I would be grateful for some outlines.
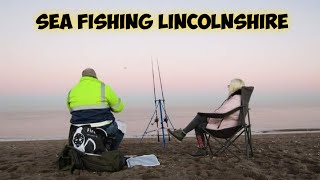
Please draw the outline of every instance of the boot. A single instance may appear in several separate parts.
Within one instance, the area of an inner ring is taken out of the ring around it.
[[[182,129],[174,130],[172,130],[168,129],[168,133],[174,137],[179,141],[181,142],[186,135],[186,133],[184,133]]]
[[[207,148],[198,148],[196,152],[191,154],[191,156],[198,157],[207,156],[208,154],[207,150],[205,149]]]

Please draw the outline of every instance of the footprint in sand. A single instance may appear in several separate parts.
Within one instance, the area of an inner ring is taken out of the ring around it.
[[[2,171],[4,171],[8,169],[10,167],[7,165],[3,165],[5,166],[1,166],[0,169]]]
[[[14,166],[9,168],[8,167],[7,171],[10,172],[16,171],[18,168],[18,166]]]

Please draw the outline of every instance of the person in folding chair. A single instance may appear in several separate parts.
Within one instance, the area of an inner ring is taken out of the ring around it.
[[[105,149],[99,151],[108,150],[117,150],[124,136],[124,130],[119,129],[120,122],[115,120],[115,118],[112,112],[118,113],[122,111],[124,106],[122,101],[110,86],[105,84],[97,78],[96,72],[92,68],[88,68],[82,71],[82,77],[78,83],[69,92],[67,98],[67,106],[72,116],[70,122],[71,123],[69,135],[69,145],[74,146],[77,150],[93,153],[97,152],[97,138],[100,142],[100,138],[107,138],[109,141],[103,141]],[[88,144],[91,144],[91,150],[88,150]]]
[[[193,120],[183,129],[174,130],[168,129],[168,132],[179,141],[181,142],[188,132],[195,130],[195,132],[198,144],[198,148],[196,152],[191,154],[193,156],[205,156],[209,154],[206,148],[205,138],[205,134],[204,128],[210,131],[210,133],[221,137],[230,135],[239,129],[240,122],[238,116],[239,118],[239,111],[237,111],[224,118],[208,118],[197,114]],[[230,111],[236,108],[241,106],[241,88],[246,84],[240,79],[233,79],[228,86],[229,95],[227,99],[223,102],[221,106],[214,111],[214,113],[220,113],[222,114]]]

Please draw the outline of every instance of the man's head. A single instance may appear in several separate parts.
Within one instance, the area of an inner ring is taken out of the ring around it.
[[[82,77],[87,76],[88,76],[92,77],[97,78],[96,74],[94,70],[95,69],[89,68],[87,68],[83,70],[82,73]]]

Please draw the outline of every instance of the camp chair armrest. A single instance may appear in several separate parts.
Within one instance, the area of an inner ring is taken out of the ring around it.
[[[236,108],[225,113],[208,113],[198,112],[198,115],[202,117],[211,118],[223,118],[230,115],[239,110],[244,106],[240,106]]]

